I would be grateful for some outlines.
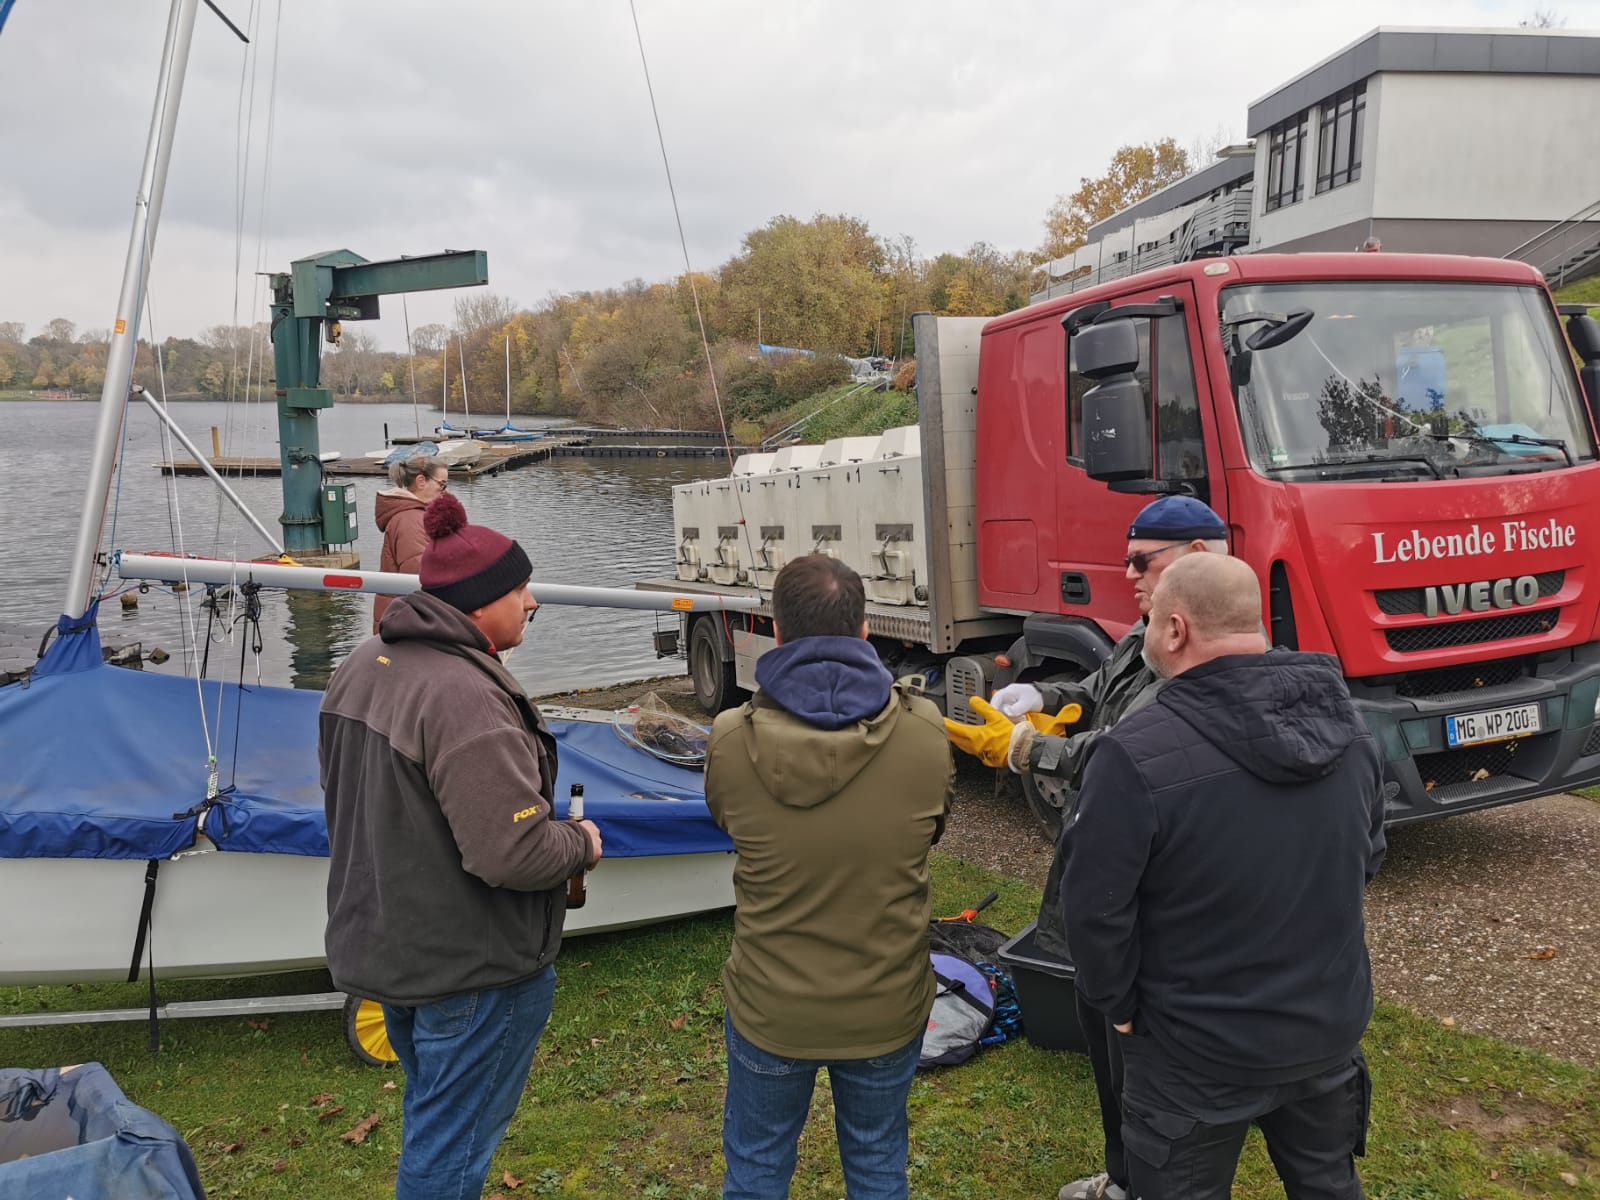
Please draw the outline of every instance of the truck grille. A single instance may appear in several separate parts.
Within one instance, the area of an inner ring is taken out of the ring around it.
[[[1411,699],[1428,699],[1458,694],[1470,694],[1476,690],[1503,686],[1522,678],[1526,672],[1526,659],[1513,658],[1420,671],[1399,677],[1395,685],[1395,695]]]
[[[1432,624],[1385,630],[1385,636],[1390,648],[1398,653],[1410,653],[1538,635],[1554,628],[1560,616],[1560,608],[1518,612],[1485,618],[1436,622]]]
[[[1593,727],[1579,754],[1585,756],[1600,754],[1600,723]]]
[[[1439,753],[1416,756],[1416,764],[1425,789],[1432,795],[1440,790],[1470,783],[1483,783],[1508,773],[1521,745],[1521,741],[1507,741],[1447,750]]]
[[[1374,597],[1380,611],[1390,616],[1419,615],[1425,611],[1423,587],[1376,590]],[[1553,571],[1536,575],[1540,598],[1545,599],[1558,593],[1565,584],[1565,571]]]

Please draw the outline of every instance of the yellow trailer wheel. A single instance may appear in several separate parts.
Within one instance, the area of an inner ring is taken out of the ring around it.
[[[347,1042],[354,1055],[361,1061],[369,1065],[385,1067],[395,1064],[398,1058],[389,1040],[381,1005],[374,1001],[353,995],[347,996],[343,1011]]]

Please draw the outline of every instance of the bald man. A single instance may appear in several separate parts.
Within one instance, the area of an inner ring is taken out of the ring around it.
[[[1227,1198],[1248,1127],[1259,1125],[1290,1200],[1362,1197],[1353,1157],[1363,1153],[1371,1082],[1359,1046],[1374,1004],[1362,913],[1363,894],[1384,856],[1381,756],[1330,656],[1269,649],[1261,631],[1262,597],[1254,571],[1236,558],[1194,554],[1170,565],[1154,589],[1143,654],[1163,683],[1152,703],[1102,734],[1088,753],[1078,811],[1063,835],[1063,910],[1081,993],[1123,1036],[1123,1126],[1132,1194],[1150,1200]]]

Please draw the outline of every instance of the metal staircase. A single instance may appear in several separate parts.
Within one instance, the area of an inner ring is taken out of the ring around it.
[[[1585,208],[1555,224],[1508,252],[1504,257],[1528,263],[1541,272],[1551,287],[1559,287],[1600,270],[1600,199]]]

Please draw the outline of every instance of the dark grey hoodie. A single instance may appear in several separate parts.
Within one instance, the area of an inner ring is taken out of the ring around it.
[[[1264,1086],[1308,1077],[1349,1059],[1370,1018],[1373,1000],[1362,910],[1364,890],[1384,858],[1382,766],[1377,746],[1354,708],[1333,657],[1275,650],[1265,654],[1223,657],[1193,668],[1163,685],[1152,703],[1103,734],[1088,754],[1077,817],[1064,833],[1063,907],[1080,992],[1115,1023],[1134,1020],[1139,1036],[1152,1036],[1173,1059],[1207,1078]]]
[[[465,614],[432,596],[418,591],[394,601],[383,621],[383,635],[363,642],[335,672],[321,705],[319,749],[330,849],[326,946],[330,973],[340,990],[397,1006],[416,1006],[469,990],[504,987],[543,971],[559,950],[565,906],[564,883],[588,858],[588,839],[577,825],[551,820],[557,745],[531,702]]]

